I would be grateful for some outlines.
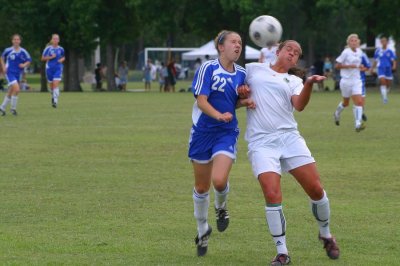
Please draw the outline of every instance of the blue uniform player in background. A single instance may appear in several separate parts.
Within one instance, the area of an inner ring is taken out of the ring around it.
[[[373,67],[374,69],[377,65],[377,72],[380,83],[380,89],[382,97],[383,103],[385,104],[388,102],[387,93],[390,89],[391,81],[393,78],[392,72],[396,70],[396,61],[397,57],[393,51],[387,48],[388,43],[388,39],[384,36],[380,38],[382,47],[376,49],[374,56],[375,61]]]
[[[11,101],[11,107],[10,112],[14,115],[18,115],[16,110],[17,106],[18,96],[20,89],[19,82],[25,68],[29,66],[30,62],[32,61],[30,55],[25,49],[20,46],[22,39],[19,34],[14,34],[11,39],[12,43],[11,47],[5,49],[1,57],[1,63],[2,69],[5,75],[8,82],[8,91],[6,95],[0,108],[0,113],[3,117],[6,113],[7,106]]]
[[[369,70],[371,68],[371,64],[369,58],[363,51],[361,61],[360,75],[362,83],[362,88],[363,106],[364,106],[363,110],[362,119],[363,121],[367,121],[367,117],[365,113],[365,106],[366,88],[366,74],[365,72]]]
[[[244,84],[246,76],[245,69],[236,64],[242,50],[242,44],[241,37],[236,32],[228,31],[221,31],[215,39],[215,45],[220,58],[203,63],[196,73],[193,81],[192,88],[196,101],[193,107],[192,118],[193,124],[191,130],[188,155],[193,165],[195,181],[193,193],[194,209],[194,214],[197,224],[197,235],[195,239],[198,256],[204,256],[207,251],[209,237],[212,231],[211,227],[208,223],[209,191],[212,182],[214,187],[215,197],[215,207],[218,231],[223,232],[229,225],[229,215],[227,209],[227,197],[229,190],[228,176],[233,162],[236,157],[236,145],[239,133],[238,122],[235,113],[235,109],[240,106],[246,106],[254,109],[254,102],[250,99],[239,99],[237,88]]]
[[[60,40],[59,35],[57,34],[53,34],[50,43],[44,50],[42,56],[42,61],[46,61],[46,73],[47,79],[51,89],[52,98],[51,100],[53,108],[56,108],[58,104],[58,99],[60,94],[59,87],[59,83],[61,82],[63,70],[63,63],[65,59],[64,49],[58,45]]]

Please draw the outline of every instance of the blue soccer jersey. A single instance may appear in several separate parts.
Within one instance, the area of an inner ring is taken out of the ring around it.
[[[60,46],[55,47],[51,45],[45,48],[42,55],[47,57],[48,56],[56,55],[57,56],[47,61],[46,66],[46,68],[58,69],[63,67],[62,63],[59,63],[58,61],[65,56],[64,51],[64,49]]]
[[[389,67],[392,68],[392,61],[396,60],[396,56],[394,52],[392,50],[388,49],[377,48],[374,55],[374,59],[377,60],[377,67],[380,68],[385,68]]]
[[[27,61],[31,62],[32,61],[31,57],[27,51],[23,48],[22,47],[17,51],[12,47],[10,47],[5,49],[2,55],[3,60],[5,63],[6,68],[8,73],[18,74],[18,75],[22,73],[23,69],[18,65],[26,63]]]
[[[199,95],[204,95],[208,96],[208,101],[215,109],[221,113],[229,112],[233,115],[233,119],[228,123],[217,120],[203,113],[198,107],[196,102],[194,103],[192,115],[193,125],[197,131],[214,131],[217,129],[237,129],[238,123],[235,112],[238,97],[237,90],[238,86],[243,85],[246,77],[246,73],[245,69],[238,65],[234,64],[235,71],[231,73],[225,70],[221,65],[218,59],[214,59],[203,63],[196,73],[192,84],[192,88],[195,98]]]
[[[361,63],[363,66],[367,68],[371,68],[370,60],[369,59],[365,53],[363,52],[362,54]],[[365,71],[360,71],[361,80],[364,82],[365,82],[366,76]]]

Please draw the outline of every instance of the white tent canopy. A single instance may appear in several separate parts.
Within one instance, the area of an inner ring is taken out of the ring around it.
[[[211,59],[216,58],[218,57],[218,53],[214,45],[214,41],[211,41],[198,48],[188,52],[183,53],[182,55],[182,59],[188,61],[197,60],[195,59],[199,58],[204,61],[206,55],[208,55]],[[255,60],[259,59],[260,55],[260,51],[256,49],[249,46],[246,46],[246,50],[245,57],[246,60]]]

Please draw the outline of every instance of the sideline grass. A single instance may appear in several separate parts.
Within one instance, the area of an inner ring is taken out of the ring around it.
[[[210,241],[209,254],[204,258],[196,258],[194,245],[195,225],[191,195],[193,180],[191,166],[188,162],[186,152],[193,100],[189,93],[164,94],[152,93],[61,93],[59,109],[51,109],[49,94],[23,93],[20,97],[18,118],[10,115],[0,118],[1,146],[0,181],[0,263],[8,265],[266,265],[276,253],[266,227],[262,195],[257,183],[253,178],[246,156],[246,144],[243,138],[245,127],[245,110],[238,111],[242,135],[240,139],[238,159],[231,173],[231,192],[229,201],[231,220],[230,228],[223,235],[215,230]],[[332,231],[336,235],[342,251],[339,261],[329,261],[317,240],[317,227],[308,207],[308,200],[298,185],[288,174],[283,177],[284,204],[288,227],[287,238],[294,265],[392,265],[397,261],[400,211],[400,186],[398,158],[400,147],[400,95],[392,92],[389,105],[382,105],[378,93],[369,93],[367,101],[368,128],[359,134],[354,132],[351,109],[345,110],[340,128],[333,125],[332,114],[340,98],[338,92],[330,93],[315,93],[307,109],[302,113],[296,114],[300,129],[316,159],[322,179],[331,201],[332,213]],[[215,226],[213,212],[210,207],[210,223]]]

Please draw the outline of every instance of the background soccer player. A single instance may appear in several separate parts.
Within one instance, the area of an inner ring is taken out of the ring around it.
[[[388,102],[387,93],[390,87],[393,76],[392,71],[396,70],[396,61],[397,57],[393,51],[387,47],[388,43],[388,39],[383,36],[380,40],[382,47],[376,49],[374,56],[375,62],[374,60],[373,69],[377,66],[377,72],[380,84],[380,89],[382,97],[383,103],[385,104]]]
[[[260,54],[259,62],[262,63],[269,63],[274,64],[276,60],[276,53],[278,46],[278,44],[276,43],[269,46],[265,47],[261,49]]]
[[[238,123],[235,113],[236,106],[245,105],[253,109],[252,101],[248,99],[238,100],[237,87],[243,84],[246,76],[245,70],[234,62],[239,59],[242,49],[241,37],[234,31],[221,31],[215,39],[215,45],[219,55],[218,59],[210,60],[203,63],[195,75],[192,86],[196,100],[193,107],[192,117],[193,123],[191,130],[188,155],[193,165],[195,181],[193,193],[194,209],[194,214],[197,224],[198,233],[195,239],[198,256],[204,256],[207,252],[208,240],[213,228],[208,224],[209,190],[212,182],[214,187],[215,197],[215,208],[217,219],[217,229],[221,232],[227,228],[229,223],[229,217],[227,209],[227,198],[229,190],[228,176],[236,156],[236,145],[239,134]]]
[[[17,110],[16,112],[19,91],[20,91],[19,81],[22,74],[25,68],[28,67],[31,61],[31,58],[29,54],[25,49],[20,46],[22,39],[19,34],[14,34],[11,39],[12,43],[11,47],[5,49],[1,57],[1,62],[2,68],[7,79],[9,88],[7,93],[0,108],[0,112],[3,117],[6,113],[5,111],[8,105],[11,101],[11,107],[10,111],[13,115],[17,115]]]
[[[344,108],[348,106],[351,97],[354,104],[353,109],[355,124],[355,129],[357,133],[366,128],[362,121],[363,108],[362,85],[360,74],[362,56],[362,52],[359,46],[360,41],[357,34],[350,34],[347,39],[347,47],[343,50],[341,54],[336,60],[336,68],[340,70],[341,79],[340,82],[340,88],[343,99],[338,105],[336,110],[334,113],[334,120],[336,125],[340,126],[340,115]]]
[[[59,44],[60,38],[58,34],[53,34],[50,43],[50,45],[45,48],[42,55],[42,61],[46,61],[46,73],[47,79],[51,89],[52,98],[51,100],[53,108],[56,108],[58,104],[58,99],[60,94],[59,85],[60,81],[61,83],[63,68],[63,63],[65,60],[64,50]]]
[[[289,253],[286,244],[286,220],[282,210],[281,172],[286,171],[293,175],[310,198],[313,213],[319,226],[319,238],[323,243],[329,257],[336,260],[339,256],[339,251],[335,238],[331,235],[329,226],[330,212],[329,201],[321,183],[315,162],[304,140],[297,129],[297,124],[294,118],[293,110],[302,111],[308,103],[311,95],[313,83],[322,81],[326,77],[315,75],[307,78],[304,84],[302,79],[296,76],[288,74],[289,70],[296,66],[298,60],[302,53],[300,45],[295,41],[290,40],[279,44],[276,63],[271,67],[266,64],[254,63],[246,64],[247,76],[246,81],[250,88],[250,95],[257,107],[247,111],[247,125],[246,138],[249,150],[248,154],[254,174],[257,178],[262,189],[266,203],[265,210],[267,223],[277,249],[277,256],[272,260],[271,265],[285,265],[290,263]]]

